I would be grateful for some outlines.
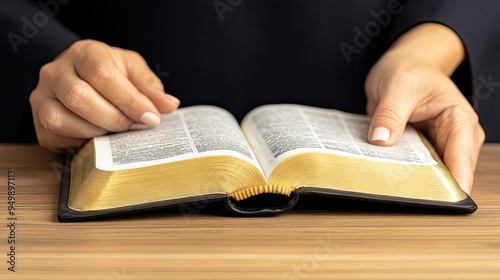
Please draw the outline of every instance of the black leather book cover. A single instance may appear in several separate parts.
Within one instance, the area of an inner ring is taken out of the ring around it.
[[[294,207],[298,201],[300,196],[321,196],[350,199],[354,201],[359,200],[392,204],[404,205],[444,210],[457,213],[472,213],[477,210],[477,206],[473,200],[468,196],[464,199],[454,203],[403,198],[341,191],[310,187],[302,187],[297,190],[289,197],[281,195],[267,194],[263,194],[240,201],[236,201],[225,194],[215,194],[198,196],[150,203],[97,211],[77,211],[69,208],[68,203],[71,173],[71,159],[72,155],[69,153],[61,171],[61,183],[60,187],[58,211],[57,215],[60,222],[73,222],[134,213],[189,205],[202,202],[207,203],[224,201],[225,205],[231,213],[243,216],[259,216],[274,215],[286,212]]]

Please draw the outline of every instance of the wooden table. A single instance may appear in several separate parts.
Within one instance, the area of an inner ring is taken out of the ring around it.
[[[346,201],[332,201],[331,206],[319,208],[307,201],[288,213],[273,217],[247,218],[228,216],[216,206],[187,212],[175,209],[138,214],[132,216],[78,223],[59,223],[56,218],[59,183],[60,157],[32,145],[18,145],[2,144],[0,148],[0,279],[250,279],[500,279],[500,145],[488,144],[483,148],[477,170],[473,197],[480,209],[470,216]],[[7,172],[15,169],[16,205],[14,216],[8,215]],[[10,246],[7,242],[10,235],[9,222],[15,222],[15,273],[9,271]]]

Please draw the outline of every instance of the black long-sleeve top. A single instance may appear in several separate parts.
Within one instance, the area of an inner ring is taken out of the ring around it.
[[[30,93],[36,86],[40,67],[51,60],[77,40],[89,38],[139,52],[162,80],[168,92],[178,97],[184,106],[199,104],[214,104],[228,109],[240,120],[245,113],[258,105],[269,103],[297,103],[332,108],[364,114],[366,102],[363,86],[365,77],[372,66],[398,36],[420,23],[435,22],[448,26],[459,35],[467,50],[467,59],[461,64],[452,77],[463,93],[472,103],[487,134],[487,141],[500,141],[500,114],[496,111],[500,104],[500,1],[446,0],[442,1],[354,0],[254,0],[162,1],[144,0],[140,1],[48,0],[1,0],[0,5],[0,142],[36,142],[28,99]]]

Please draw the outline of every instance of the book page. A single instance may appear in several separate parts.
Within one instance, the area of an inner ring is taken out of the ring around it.
[[[437,163],[432,157],[413,127],[408,126],[399,141],[391,147],[376,146],[368,142],[367,134],[370,121],[370,116],[359,115],[347,113],[336,110],[289,104],[282,104],[278,105],[265,105],[252,110],[244,119],[242,123],[243,130],[267,178],[278,163],[288,156],[305,152],[317,151],[345,155],[379,161],[399,162],[405,164],[415,164],[432,165]]]
[[[159,126],[150,129],[124,132],[112,135],[102,136],[94,138],[96,150],[96,167],[102,170],[119,170],[143,167],[158,164],[203,156],[216,155],[230,155],[238,157],[250,162],[260,170],[258,163],[245,138],[235,118],[228,111],[212,106],[194,106],[179,109],[172,113],[161,116],[162,120]]]

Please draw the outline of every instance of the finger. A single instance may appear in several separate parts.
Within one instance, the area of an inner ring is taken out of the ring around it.
[[[106,130],[116,132],[128,130],[133,121],[125,115],[105,98],[101,95],[89,84],[79,78],[73,68],[69,67],[59,78],[54,90],[54,94],[59,101],[68,109],[87,121],[96,126]]]
[[[438,148],[442,153],[443,161],[454,177],[460,186],[466,193],[470,194],[473,186],[474,172],[478,158],[480,149],[484,141],[484,132],[479,124],[475,113],[468,113],[461,109],[452,108],[442,113],[436,120],[435,127],[432,134]]]
[[[160,123],[159,112],[153,103],[136,88],[120,69],[114,55],[110,53],[111,48],[109,46],[105,47],[101,45],[94,45],[86,51],[81,58],[77,60],[75,65],[76,71],[81,78],[86,81],[98,92],[128,117],[136,122],[143,123],[151,127],[157,126]]]
[[[62,153],[70,151],[81,144],[86,140],[84,139],[79,139],[70,137],[66,137],[53,134],[43,128],[42,124],[37,120],[35,120],[34,123],[35,128],[38,142],[39,146],[53,152],[58,153]]]
[[[366,110],[372,117],[368,131],[368,139],[372,144],[383,145],[392,145],[399,139],[403,132],[410,117],[416,107],[417,100],[419,95],[414,93],[420,89],[413,83],[414,77],[409,77],[406,74],[402,75],[390,67],[385,59],[380,59],[372,68],[366,78],[364,86],[367,99]]]
[[[38,110],[38,120],[43,128],[50,133],[57,135],[66,137],[83,139],[105,134],[109,132],[104,129],[96,126],[86,121],[70,111],[59,102],[56,100],[51,98],[47,98]]]
[[[379,145],[392,145],[399,139],[402,134],[411,115],[415,109],[416,105],[412,100],[402,98],[408,95],[398,94],[393,92],[383,96],[376,106],[373,113],[368,133],[370,142]]]
[[[179,99],[169,94],[165,93],[163,85],[160,79],[151,71],[146,62],[141,56],[134,52],[126,51],[129,52],[130,59],[126,60],[126,65],[128,77],[138,90],[151,100],[161,113],[169,113],[177,109],[180,103]]]

